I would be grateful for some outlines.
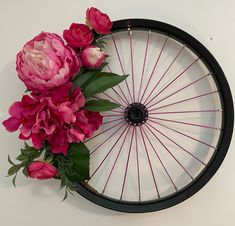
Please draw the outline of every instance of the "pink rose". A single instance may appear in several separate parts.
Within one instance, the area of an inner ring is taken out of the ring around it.
[[[85,104],[85,99],[80,89],[76,88],[71,96],[70,94],[73,83],[67,83],[67,84],[51,91],[45,92],[41,94],[32,93],[31,95],[24,95],[21,101],[13,103],[9,110],[10,118],[4,121],[3,124],[9,132],[13,132],[19,129],[20,133],[19,138],[23,140],[32,139],[33,146],[38,149],[42,147],[46,140],[51,146],[52,153],[62,153],[66,156],[70,143],[78,143],[92,136],[95,131],[102,125],[102,117],[99,113],[86,111],[82,109]]]
[[[23,48],[17,55],[16,67],[19,77],[25,84],[28,89],[34,91],[41,92],[47,90],[53,89],[62,85],[66,83],[80,70],[81,64],[80,59],[72,49],[64,44],[63,40],[57,34],[51,33],[42,32],[37,36],[26,44]]]
[[[64,30],[63,35],[64,38],[67,42],[69,46],[76,48],[85,47],[91,44],[93,41],[94,36],[93,33],[87,25],[83,24],[78,24],[74,23],[70,26],[69,30]]]
[[[88,68],[99,68],[104,62],[106,56],[105,55],[105,54],[99,47],[91,45],[91,46],[86,47],[82,52],[80,56],[82,61],[83,65],[84,66]]]
[[[51,164],[46,162],[38,161],[34,161],[36,162],[32,162],[28,167],[28,176],[32,178],[35,178],[43,180],[43,179],[47,179],[54,178],[56,175],[57,177],[58,172],[57,168],[56,168]]]
[[[95,31],[99,34],[108,34],[112,33],[110,31],[113,25],[108,15],[104,13],[103,13],[99,10],[97,8],[91,7],[90,9],[88,8],[86,12],[86,17],[87,21],[86,22],[90,27],[95,29]]]

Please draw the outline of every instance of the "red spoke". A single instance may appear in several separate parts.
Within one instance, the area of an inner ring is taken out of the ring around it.
[[[97,134],[84,142],[85,143],[99,136],[112,129],[113,128],[114,128],[119,125],[120,125],[120,122],[116,123],[118,124],[113,125],[105,130],[101,132],[98,134]]]
[[[168,36],[166,36],[160,51],[155,64],[152,71],[147,83],[147,85],[145,87],[144,91],[140,100],[140,102],[142,101],[147,89],[152,78],[154,73],[159,61],[162,54],[164,48],[168,39]]]
[[[155,112],[148,115],[163,114],[183,114],[187,113],[185,114],[190,113],[210,113],[217,112],[221,112],[221,110],[219,109],[213,109],[209,110],[200,110],[184,111],[178,111],[162,112]]]
[[[190,152],[184,148],[168,136],[154,127],[148,123],[147,123],[148,125],[163,136],[169,140],[184,151],[185,152],[187,153],[195,159],[205,166],[207,165],[198,158]]]
[[[118,160],[121,152],[122,150],[126,139],[129,131],[130,130],[130,126],[128,126],[128,129],[124,138],[121,144],[120,148],[116,157],[113,165],[111,169],[107,179],[104,187],[102,191],[102,195],[104,193],[106,189],[111,176]]]
[[[121,103],[117,101],[112,97],[106,93],[104,91],[103,94],[112,100],[116,103],[119,104],[121,108],[125,109],[125,108]]]
[[[195,60],[186,68],[176,77],[169,83],[160,91],[149,101],[148,102],[147,104],[146,102],[146,106],[150,103],[158,96],[164,91],[179,78],[190,68],[201,58],[198,58]]]
[[[123,113],[124,115],[124,112],[123,111],[113,110],[109,110],[116,113]]]
[[[159,199],[160,197],[160,196],[158,188],[156,181],[156,180],[153,170],[150,158],[148,152],[148,151],[145,140],[143,134],[142,127],[140,127],[141,136],[142,138],[145,150],[148,160],[149,165],[153,179],[155,186],[156,191],[158,196]]]
[[[149,118],[158,120],[163,121],[171,122],[181,124],[192,126],[200,127],[203,128],[212,129],[220,131],[222,129],[215,127],[213,127],[205,125],[198,124],[185,122],[174,120],[160,118],[154,117],[149,117]]]
[[[161,125],[161,126],[166,128],[177,133],[182,135],[193,140],[205,145],[214,149],[215,149],[217,148],[205,142],[195,138],[184,133],[179,131],[167,126],[155,121],[151,120],[150,118],[149,121],[154,122],[156,124]]]
[[[155,153],[159,161],[164,169],[164,170],[167,175],[169,179],[173,185],[176,191],[178,190],[174,182],[169,173],[160,157],[152,143],[144,130],[143,131],[147,139]]]
[[[189,87],[202,80],[212,74],[210,73],[207,74],[196,80],[183,87],[176,91],[172,93],[161,99],[154,104],[155,105],[163,101],[176,94]]]
[[[120,56],[116,42],[113,36],[113,34],[111,34],[112,39],[116,52],[120,66],[122,71],[123,75],[125,75],[124,69],[122,64]],[[129,86],[125,78],[125,83],[127,87],[129,95],[130,95],[131,101],[133,101],[132,98]],[[129,101],[128,102],[129,104]]]
[[[115,93],[121,98],[124,103],[128,105],[129,103],[129,102],[125,94],[121,88],[119,84],[117,86],[121,92],[124,98],[124,99],[120,96],[122,95],[118,95],[120,94],[113,88],[112,88]],[[107,67],[112,74],[112,71],[109,65],[107,65]]]
[[[161,77],[152,90],[147,97],[143,103],[144,104],[146,103],[149,98],[153,93],[156,89],[159,84],[165,76],[170,69],[171,67],[174,63],[185,47],[185,44],[180,50],[173,60],[168,67]]]
[[[149,43],[150,35],[151,31],[149,29],[148,34],[148,35],[147,39],[145,52],[144,57],[144,59],[142,71],[140,85],[138,95],[138,99],[137,99],[139,103],[140,96],[141,90],[142,92],[142,87],[143,79],[145,68],[147,56]]]
[[[132,39],[132,30],[129,29],[130,43],[130,47],[131,59],[131,63],[132,77],[132,86],[133,95],[132,97],[134,103],[135,101],[135,90],[134,86],[135,88],[134,83],[134,69],[133,54]]]
[[[139,201],[140,203],[141,199],[141,195],[140,180],[140,173],[139,160],[139,156],[138,143],[137,134],[137,130],[135,126],[135,138],[136,154],[136,161],[137,171],[138,185]]]
[[[179,161],[171,152],[163,143],[150,128],[146,125],[146,126],[151,133],[164,148],[173,158],[186,173],[193,181],[193,177],[192,176],[188,171]]]
[[[130,156],[132,148],[133,139],[134,135],[134,129],[133,127],[131,138],[130,145],[128,153],[127,163],[126,164],[124,177],[122,185],[121,195],[120,196],[120,200],[122,200],[124,190],[126,179],[128,169],[129,165]]]
[[[123,116],[124,118],[124,114],[102,114],[103,117],[112,117]]]
[[[102,146],[115,134],[127,123],[124,123],[116,130],[108,137],[100,144],[90,152],[90,156],[91,155],[95,152]]]
[[[175,102],[165,105],[158,107],[154,109],[150,109],[149,111],[157,110],[163,108],[167,107],[181,103],[196,99],[210,95],[216,93],[218,93],[218,90],[209,92],[199,95],[189,98],[188,98]],[[150,108],[154,106],[155,104],[156,106],[156,103],[148,107]]]
[[[110,120],[112,121],[103,122],[102,126],[103,125],[107,124],[118,121],[123,120],[123,118],[118,118],[120,119]]]
[[[125,128],[117,139],[108,152],[105,156],[104,158],[98,166],[94,171],[90,177],[90,179],[94,176],[103,164],[107,158],[113,150],[116,145],[121,138],[124,133],[128,127],[127,125]]]

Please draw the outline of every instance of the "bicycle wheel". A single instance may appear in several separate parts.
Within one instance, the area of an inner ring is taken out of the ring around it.
[[[120,104],[120,108],[103,114],[104,122],[102,129],[86,142],[91,152],[91,178],[85,183],[78,183],[77,192],[91,201],[106,208],[126,212],[146,212],[160,210],[177,204],[190,197],[206,184],[215,173],[221,164],[227,152],[231,139],[233,127],[233,104],[230,89],[222,70],[212,54],[197,40],[185,32],[173,26],[161,22],[141,19],[128,19],[114,22],[112,34],[101,37],[108,43],[105,50],[111,57],[109,65],[105,70],[123,74],[129,74],[127,80],[118,86],[94,98],[105,98]]]

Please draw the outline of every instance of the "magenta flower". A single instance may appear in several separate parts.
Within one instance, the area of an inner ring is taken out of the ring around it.
[[[86,111],[81,108],[85,106],[85,99],[80,89],[76,88],[72,95],[69,95],[73,84],[69,83],[54,90],[38,95],[34,93],[30,95],[24,95],[21,101],[13,103],[9,110],[11,117],[2,123],[9,132],[13,132],[19,129],[20,133],[19,138],[23,140],[31,139],[35,148],[40,149],[47,140],[51,146],[52,153],[62,153],[66,156],[70,142],[71,143],[78,143],[92,136],[95,131],[102,125],[102,117],[99,113]]]
[[[105,54],[100,48],[96,46],[90,45],[91,46],[87,46],[82,52],[80,56],[82,61],[83,65],[88,68],[98,68],[104,63],[105,59]]]
[[[42,92],[48,90],[56,88],[66,83],[80,70],[81,64],[79,57],[76,54],[73,49],[65,45],[62,39],[56,34],[52,33],[42,32],[37,36],[26,44],[23,48],[17,55],[16,67],[19,77],[25,84],[28,89],[34,91],[38,91]]]
[[[28,176],[32,178],[36,178],[41,180],[46,179],[55,178],[53,177],[57,176],[58,172],[57,168],[55,168],[52,164],[45,162],[39,161],[35,161],[30,164],[27,169],[28,173]]]
[[[93,42],[94,37],[93,33],[87,25],[83,24],[72,23],[69,29],[68,30],[64,30],[63,35],[64,38],[67,42],[69,46],[76,48],[85,47],[89,45]]]
[[[86,22],[90,27],[95,29],[95,31],[99,34],[109,34],[113,24],[112,23],[108,15],[104,13],[102,13],[99,9],[92,7],[90,9],[88,8],[86,12]]]

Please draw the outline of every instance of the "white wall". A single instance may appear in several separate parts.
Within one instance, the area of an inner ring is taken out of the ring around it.
[[[6,116],[6,111],[11,102],[18,99],[24,90],[23,86],[17,78],[15,70],[15,55],[26,41],[37,34],[42,30],[54,32],[61,34],[64,28],[68,27],[71,22],[83,20],[86,7],[96,6],[109,14],[113,20],[125,18],[148,18],[163,21],[179,27],[188,32],[201,41],[212,53],[220,63],[227,77],[233,92],[235,88],[235,69],[234,65],[235,59],[235,1],[231,0],[176,0],[126,0],[110,1],[98,0],[94,1],[70,0],[0,0],[0,110],[1,122]],[[18,178],[16,190],[11,183],[11,179],[5,177],[8,168],[7,155],[16,156],[22,144],[17,138],[16,134],[7,134],[0,125],[0,142],[1,146],[0,157],[0,225],[8,226],[21,225],[28,226],[55,225],[59,226],[70,225],[88,225],[103,226],[110,225],[114,226],[121,225],[135,226],[148,225],[168,226],[172,225],[187,226],[197,226],[201,225],[212,226],[235,226],[234,210],[235,206],[235,162],[234,140],[232,143],[226,159],[217,173],[201,191],[186,201],[176,206],[163,211],[144,214],[124,214],[104,209],[93,204],[78,195],[70,196],[65,202],[60,203],[63,193],[57,193],[58,183],[54,181],[43,181],[29,180],[22,177]]]

